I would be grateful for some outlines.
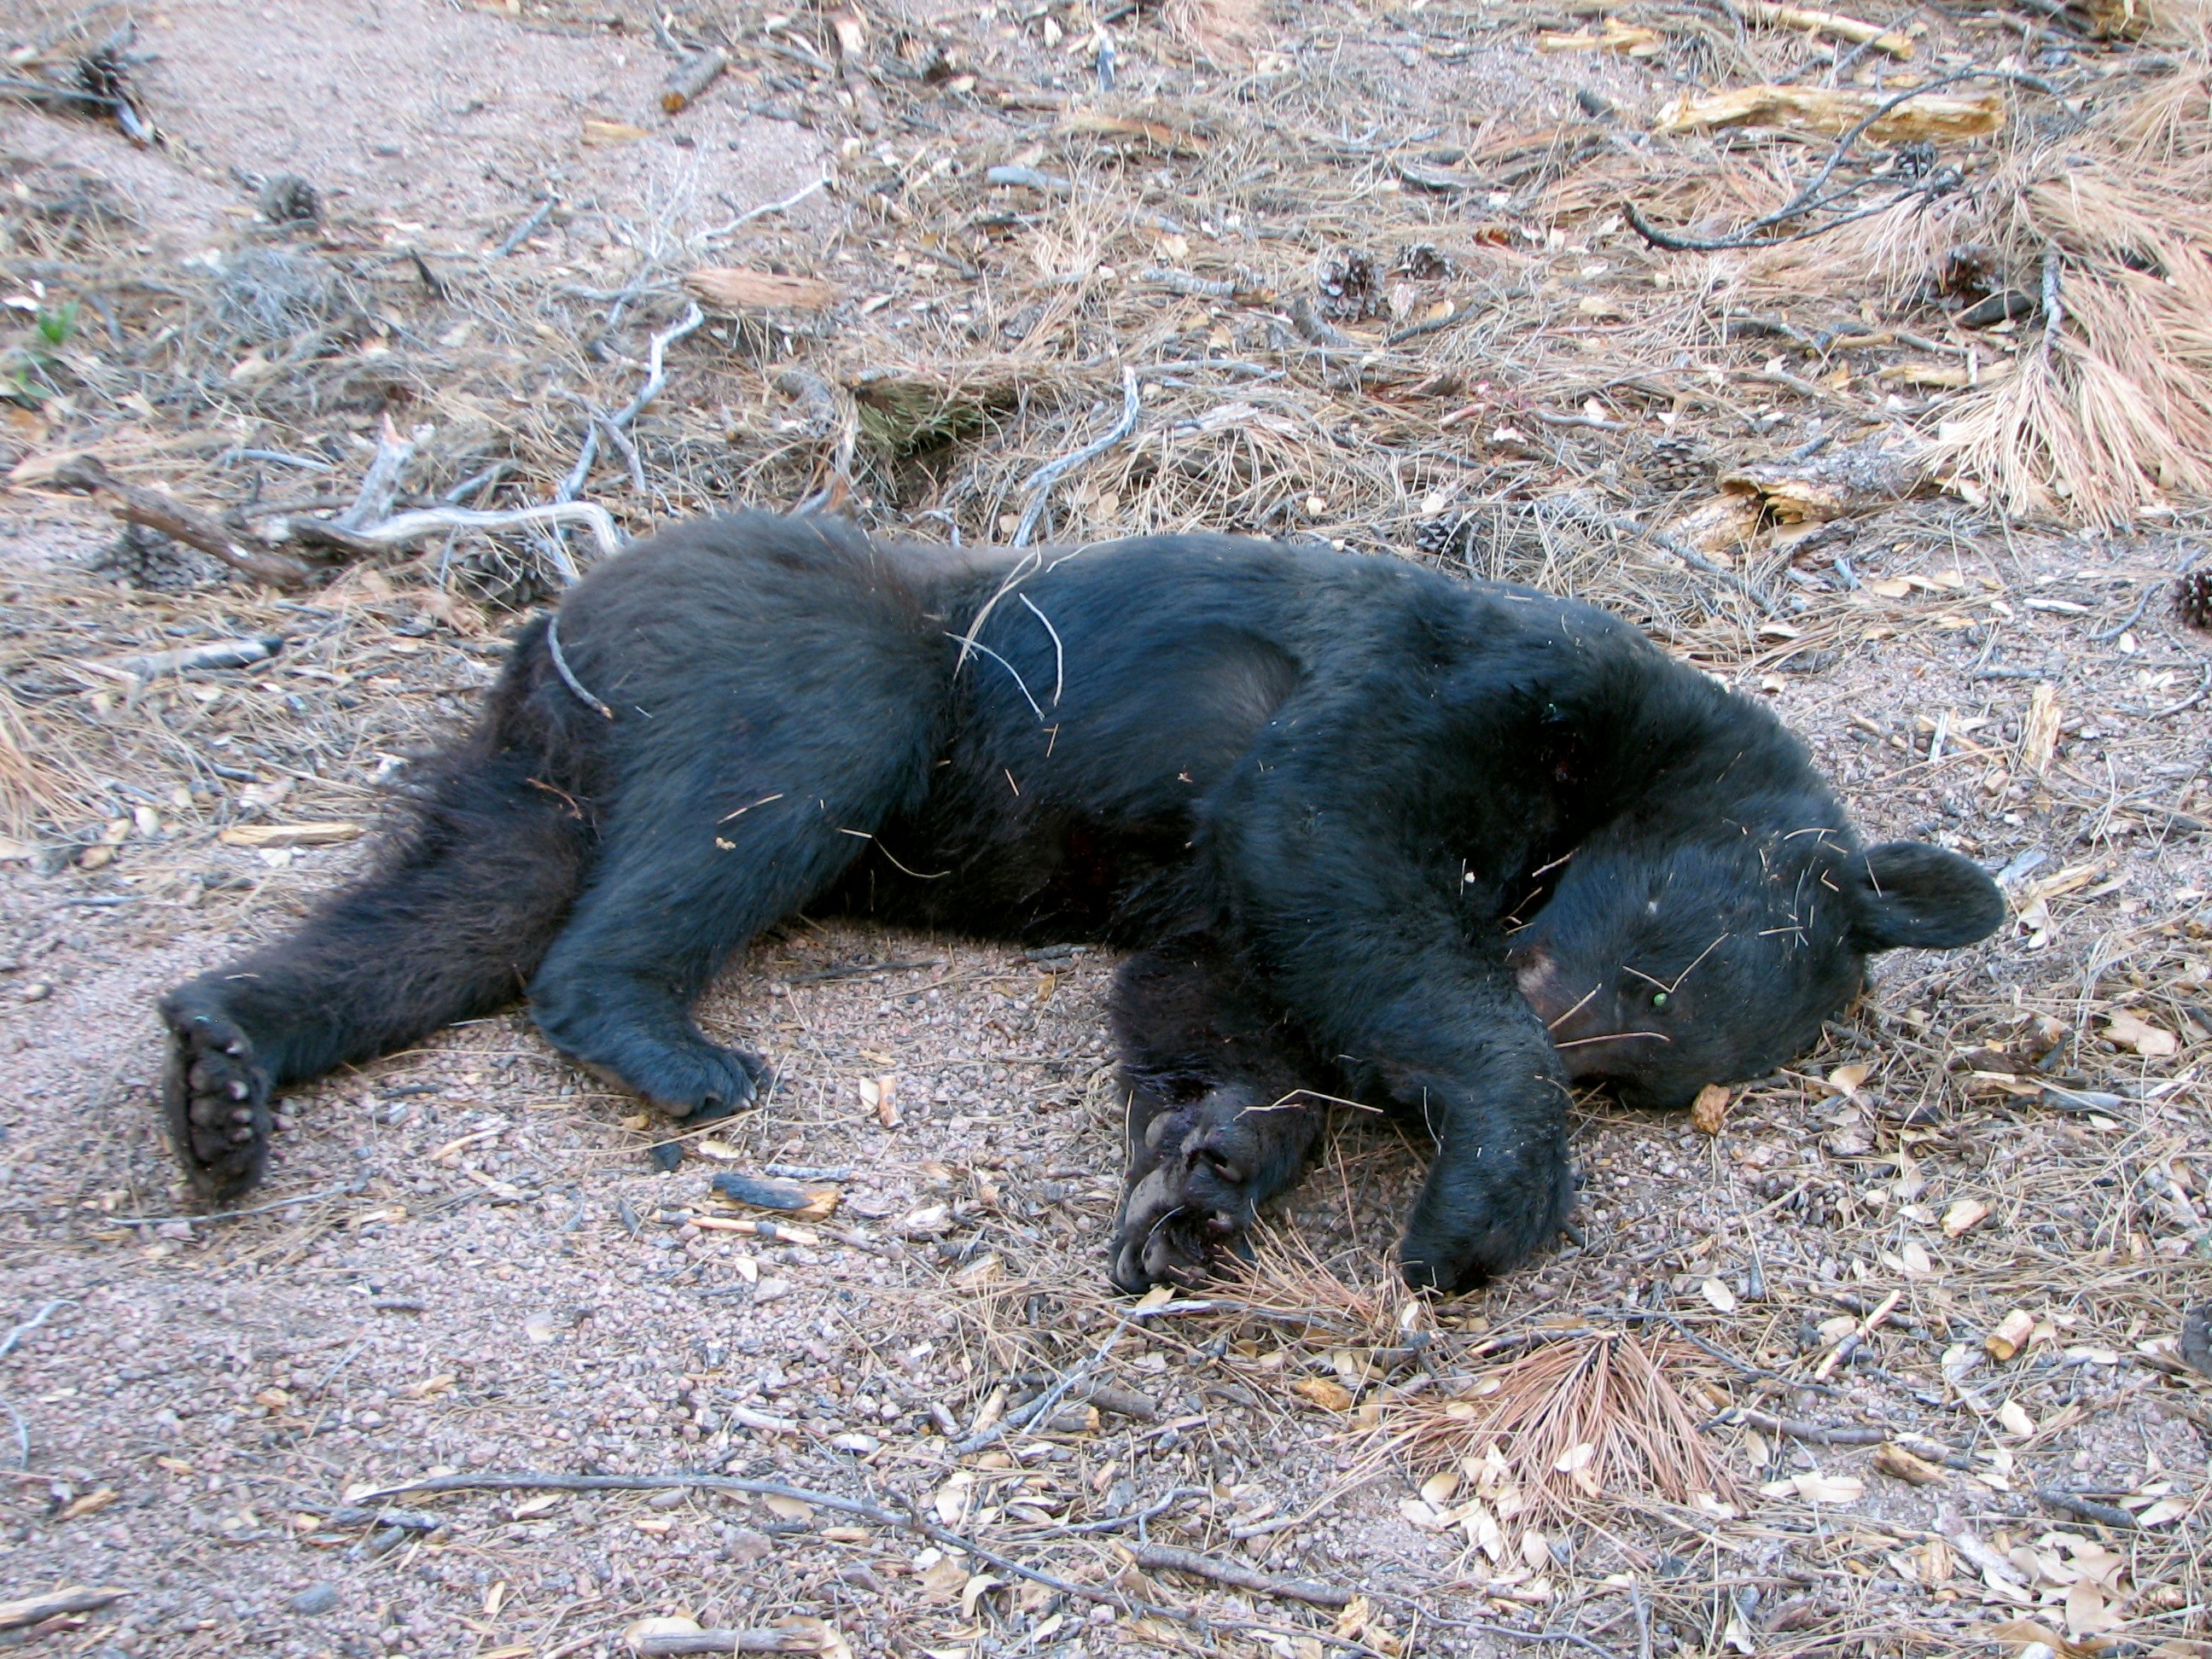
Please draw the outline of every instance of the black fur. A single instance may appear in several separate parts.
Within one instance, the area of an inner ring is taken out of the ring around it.
[[[599,568],[566,599],[558,620],[563,658],[611,720],[560,680],[538,626],[526,629],[476,732],[433,765],[412,821],[378,870],[336,897],[290,938],[164,1000],[175,1042],[167,1100],[180,1152],[204,1192],[228,1198],[260,1174],[271,1091],[527,994],[538,1024],[560,1048],[678,1115],[731,1109],[752,1096],[761,1062],[707,1042],[688,1009],[727,954],[802,905],[1012,939],[1094,938],[1135,947],[1115,997],[1129,1103],[1128,1182],[1113,1274],[1126,1287],[1194,1275],[1303,1164],[1329,1093],[1389,1103],[1427,1127],[1437,1149],[1402,1249],[1411,1281],[1453,1287],[1506,1268],[1553,1237],[1571,1200],[1563,1109],[1570,1078],[1609,1078],[1629,1097],[1665,1104],[1788,1059],[1856,991],[1866,951],[1978,939],[2002,915],[1994,885],[1966,861],[1928,846],[1860,849],[1838,805],[1780,725],[1592,607],[1372,560],[1200,535],[986,556],[878,544],[836,523],[744,515],[680,526]]]

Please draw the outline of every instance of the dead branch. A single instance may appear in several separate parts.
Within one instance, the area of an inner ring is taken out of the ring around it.
[[[699,52],[678,64],[665,83],[659,100],[665,113],[674,116],[696,101],[722,73],[727,64],[726,55],[719,49],[711,47]]]
[[[389,518],[398,495],[401,473],[419,444],[432,430],[427,426],[420,427],[410,436],[402,438],[387,416],[382,424],[376,452],[365,472],[355,502],[329,522],[340,531],[360,531]]]
[[[1203,1577],[1241,1589],[1333,1608],[1346,1607],[1354,1597],[1352,1590],[1310,1580],[1278,1578],[1237,1563],[1166,1545],[1140,1542],[1129,1547],[1139,1565],[1150,1569],[1171,1571]]]
[[[649,1631],[639,1634],[629,1644],[631,1652],[641,1656],[708,1655],[749,1653],[806,1653],[822,1651],[821,1640],[807,1632],[762,1628],[706,1627],[685,1631]]]
[[[1124,405],[1119,418],[1109,430],[1094,441],[1038,469],[1023,485],[1030,498],[1012,539],[1012,546],[1026,547],[1044,513],[1053,487],[1060,477],[1118,446],[1134,431],[1142,406],[1138,377],[1133,368],[1125,366],[1122,372]]]
[[[58,1616],[99,1610],[124,1597],[128,1592],[121,1588],[73,1586],[22,1599],[0,1602],[0,1630],[13,1630],[34,1626]]]
[[[1899,32],[1838,13],[1767,0],[1739,0],[1738,9],[1747,21],[1771,27],[1791,28],[1815,34],[1827,34],[1856,46],[1869,46],[1899,60],[1912,58],[1915,49],[1910,38]]]
[[[1813,1443],[1837,1446],[1877,1445],[1890,1438],[1888,1430],[1863,1425],[1824,1426],[1799,1419],[1784,1418],[1746,1407],[1731,1408],[1714,1419],[1716,1425],[1739,1424],[1764,1432]]]
[[[155,529],[206,552],[234,569],[288,590],[308,585],[313,576],[307,566],[280,555],[254,550],[234,537],[219,522],[168,495],[118,480],[94,458],[82,455],[64,464],[55,472],[55,481],[64,485],[115,498],[111,509],[118,519]]]
[[[212,641],[161,652],[84,662],[81,665],[93,671],[140,680],[197,670],[238,668],[264,661],[276,655],[286,642],[284,635],[270,635]]]

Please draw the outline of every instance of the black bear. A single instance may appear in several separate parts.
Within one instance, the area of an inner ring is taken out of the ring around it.
[[[277,943],[175,989],[161,1005],[173,1040],[164,1100],[176,1149],[204,1194],[221,1200],[260,1176],[274,1091],[525,996],[552,1043],[678,1117],[731,1111],[754,1097],[763,1063],[703,1037],[689,1007],[729,953],[803,906],[1015,939],[1094,939],[1132,949],[1115,999],[1128,1097],[1127,1185],[1112,1274],[1125,1288],[1193,1275],[1301,1165],[1331,1091],[1391,1104],[1425,1124],[1437,1149],[1401,1252],[1411,1283],[1454,1288],[1505,1269],[1554,1237],[1572,1200],[1564,1115],[1570,1079],[1607,1079],[1630,1099],[1663,1105],[1787,1060],[1857,990],[1867,951],[1980,939],[2002,915],[1995,885],[1965,858],[1921,844],[1862,848],[1802,748],[1775,720],[1589,605],[1438,574],[1405,562],[1200,534],[985,555],[878,543],[836,521],[744,514],[679,526],[599,568],[519,639],[475,730],[418,769],[415,804],[378,865]]]

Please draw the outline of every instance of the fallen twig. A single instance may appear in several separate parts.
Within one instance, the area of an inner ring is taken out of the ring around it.
[[[626,429],[666,384],[665,356],[668,346],[702,326],[705,317],[697,303],[689,303],[684,314],[678,322],[651,337],[647,380],[628,405],[604,420],[616,428]],[[587,419],[586,434],[578,459],[554,493],[556,504],[574,502],[582,490],[599,452],[601,422]]]
[[[491,257],[497,258],[511,255],[543,226],[558,204],[558,197],[548,197],[493,249]]]
[[[2135,1516],[2116,1505],[2100,1502],[2057,1488],[2039,1486],[2033,1489],[2039,1500],[2053,1508],[2079,1519],[2121,1530],[2134,1530],[2138,1525]]]
[[[727,56],[718,48],[708,47],[678,64],[665,82],[659,100],[665,114],[675,115],[696,101],[727,66]]]
[[[1768,1433],[1812,1443],[1836,1446],[1859,1446],[1880,1444],[1890,1437],[1887,1430],[1863,1425],[1825,1426],[1797,1419],[1779,1417],[1747,1407],[1733,1407],[1712,1419],[1714,1425],[1738,1424]]]
[[[1095,1354],[1060,1377],[1033,1401],[1001,1418],[998,1422],[949,1448],[954,1456],[967,1456],[988,1446],[1012,1430],[1048,1417],[1073,1389],[1090,1377],[1110,1354],[1128,1324],[1119,1320]]]
[[[1139,1542],[1127,1547],[1139,1565],[1150,1569],[1172,1571],[1203,1577],[1238,1589],[1333,1608],[1346,1607],[1353,1599],[1352,1590],[1310,1580],[1276,1578],[1244,1565],[1166,1545]]]
[[[1219,1628],[1273,1631],[1319,1642],[1329,1647],[1382,1659],[1375,1647],[1320,1630],[1290,1629],[1252,1621],[1218,1619],[1141,1600],[1115,1589],[1073,1582],[1030,1568],[971,1538],[931,1522],[919,1513],[903,1515],[878,1504],[775,1482],[714,1474],[568,1475],[528,1472],[441,1474],[356,1496],[356,1502],[366,1507],[394,1498],[473,1491],[636,1492],[696,1490],[781,1498],[856,1517],[876,1526],[915,1533],[943,1547],[961,1551],[987,1565],[1075,1598],[1116,1607],[1130,1616],[1157,1618]]]
[[[280,587],[296,588],[310,583],[313,575],[307,566],[283,556],[252,550],[213,519],[172,497],[117,479],[94,457],[82,455],[63,465],[53,476],[57,483],[114,498],[112,510],[118,519],[155,529],[206,552],[233,568]]]
[[[1027,546],[1045,510],[1053,487],[1060,477],[1126,441],[1135,429],[1142,406],[1138,376],[1134,368],[1126,365],[1122,368],[1123,409],[1114,427],[1099,438],[1077,450],[1038,469],[1023,485],[1030,498],[1012,539],[1012,545],[1018,548]]]
[[[805,1632],[760,1628],[702,1627],[689,1631],[648,1632],[637,1636],[628,1644],[630,1653],[641,1656],[762,1653],[804,1653],[822,1651],[821,1642]]]
[[[21,1599],[0,1602],[0,1630],[14,1630],[39,1624],[65,1614],[97,1611],[124,1597],[128,1592],[121,1588],[72,1586]]]
[[[264,661],[276,654],[286,642],[284,635],[269,635],[205,642],[160,652],[85,662],[80,665],[95,672],[141,681],[195,670],[238,668]]]
[[[1910,38],[1901,33],[1838,13],[1765,0],[1737,0],[1737,7],[1747,21],[1773,27],[1791,28],[1815,34],[1827,34],[1856,46],[1869,46],[1899,60],[1911,58],[1915,49]]]

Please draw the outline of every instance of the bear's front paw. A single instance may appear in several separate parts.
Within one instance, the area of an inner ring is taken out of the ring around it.
[[[1253,1218],[1258,1200],[1253,1180],[1265,1152],[1249,1115],[1255,1103],[1242,1091],[1222,1091],[1191,1105],[1162,1112],[1146,1125],[1142,1145],[1133,1149],[1115,1239],[1111,1247],[1111,1277],[1117,1288],[1134,1295],[1161,1283],[1193,1286],[1206,1279],[1210,1258],[1222,1248],[1249,1255],[1243,1238]]]

